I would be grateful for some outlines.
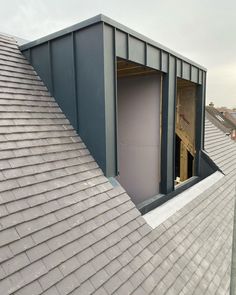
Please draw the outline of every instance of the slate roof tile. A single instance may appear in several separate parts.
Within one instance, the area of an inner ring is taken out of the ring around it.
[[[37,261],[33,263],[32,263],[20,271],[21,276],[22,276],[25,283],[29,283],[32,282],[40,277],[46,273],[47,273],[47,270],[45,266],[42,261]]]
[[[64,277],[58,268],[54,268],[43,276],[39,278],[39,283],[43,290],[46,290],[51,287],[55,285]]]
[[[87,281],[82,284],[81,286],[74,290],[71,294],[73,295],[80,294],[89,295],[93,293],[94,293],[95,290],[92,284],[88,279]]]
[[[48,295],[60,295],[60,294],[58,290],[55,286],[52,286],[52,287],[44,291],[43,294]]]
[[[73,272],[77,269],[79,268],[80,264],[80,263],[76,256],[73,256],[73,257],[67,260],[61,264],[60,264],[59,268],[61,272],[63,275],[64,276],[65,276]]]
[[[10,248],[9,246],[3,246],[2,248],[1,246],[0,257],[0,263],[2,263],[2,262],[7,260],[13,257],[13,253]]]
[[[22,288],[13,294],[20,295],[37,295],[42,294],[43,288],[42,290],[41,286],[38,281],[34,281],[34,282],[29,284],[26,286]]]
[[[29,258],[31,262],[33,262],[47,255],[51,252],[51,250],[46,243],[43,243],[36,246],[37,247],[32,248],[27,251],[26,252],[26,253]]]
[[[56,285],[58,290],[59,290],[59,294],[64,295],[64,294],[68,294],[72,291],[77,287],[78,287],[78,281],[76,276],[74,275],[76,274],[72,274],[68,276],[62,281],[61,281]],[[85,292],[88,290],[83,291]],[[65,283],[66,281],[66,285]],[[82,292],[81,294],[83,294]]]
[[[7,278],[1,281],[0,282],[0,293],[3,294],[9,294],[11,291],[11,284],[10,279]]]
[[[235,145],[206,119],[206,150],[226,176],[172,216],[162,224],[153,230],[146,223],[124,190],[119,186],[114,188],[103,175],[81,140],[73,129],[53,98],[12,39],[0,37],[0,179],[1,185],[0,204],[0,263],[0,294],[7,294],[112,294],[181,294],[201,293],[205,288],[208,294],[228,294],[230,273],[234,185],[235,181],[236,155]]]

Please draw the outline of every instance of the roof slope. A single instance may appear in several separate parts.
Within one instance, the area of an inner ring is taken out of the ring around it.
[[[235,173],[231,166],[236,164],[236,156],[231,158],[235,147],[228,140],[225,147],[225,135],[216,129],[211,123],[207,122],[206,146],[210,154],[227,175],[220,181],[163,223],[153,230],[148,226],[128,196],[121,187],[113,187],[104,176],[79,137],[73,129],[37,75],[20,52],[13,39],[0,36],[0,215],[0,294],[32,295],[41,294],[135,294],[213,294],[227,294],[229,288],[234,189]]]
[[[215,108],[211,106],[206,106],[206,116],[208,119],[209,120],[221,130],[226,133],[230,132],[232,130],[236,129],[236,128],[235,124],[231,121],[223,114]]]
[[[208,120],[206,118],[205,127],[205,148],[207,152],[211,158],[220,168],[226,175],[236,174],[236,143],[233,141],[227,136],[226,136],[224,132],[219,130],[219,129]]]

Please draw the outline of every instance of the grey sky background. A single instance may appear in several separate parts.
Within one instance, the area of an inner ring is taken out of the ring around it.
[[[144,1],[136,0],[95,0],[91,1],[71,0],[0,0],[0,31],[20,37],[31,41],[69,26],[101,13],[106,15],[170,48],[204,66],[208,69],[207,80],[207,102],[213,101],[216,106],[223,106],[236,107],[236,0],[230,0],[222,1],[218,0],[148,0]]]

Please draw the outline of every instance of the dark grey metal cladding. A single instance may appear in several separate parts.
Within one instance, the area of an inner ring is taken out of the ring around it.
[[[168,51],[163,50],[133,36],[126,32],[116,29],[115,33],[116,47],[116,56],[125,59],[135,62],[166,73],[168,72]],[[191,81],[198,84],[202,84],[202,69],[183,60],[175,58],[177,59],[177,71],[176,75],[180,78]]]
[[[129,35],[128,38],[129,45],[128,46],[129,54],[128,52],[129,59],[140,64],[144,64],[144,66],[146,62],[145,59],[145,54],[146,56],[145,49],[145,43],[140,40]]]
[[[75,107],[76,101],[76,97],[74,89],[75,79],[73,71],[74,63],[73,48],[72,37],[71,33],[66,35],[59,38],[51,40],[45,43],[27,50],[26,52],[23,52],[27,58],[30,58],[30,61],[33,66],[38,74],[44,82],[48,88],[52,95],[56,97],[57,101],[64,112],[69,119],[72,125],[77,129],[77,112]]]
[[[200,82],[198,80],[198,75],[199,77],[198,72],[199,71],[201,71],[199,69],[194,66],[191,66],[191,81],[195,83],[196,83]]]
[[[112,141],[109,136],[109,127],[105,124],[106,116],[109,117],[108,105],[105,110],[104,64],[103,23],[98,23],[82,29],[59,37],[48,41],[42,44],[34,46],[23,52],[30,61],[40,76],[56,99],[63,111],[74,127],[75,127],[100,166],[107,175],[112,173],[106,171],[106,140]],[[109,65],[106,72],[108,79],[112,76],[109,70]]]
[[[223,172],[209,156],[204,150],[201,150],[200,153],[200,157],[199,155],[200,160],[200,164],[199,175],[201,178],[202,179],[208,176],[217,171],[219,171],[224,174]]]
[[[34,47],[34,50],[30,49],[26,50],[27,55],[25,55],[25,56],[30,58],[29,62],[30,61],[37,73],[42,79],[51,93],[53,92],[51,77],[50,62],[49,49],[48,42],[45,43],[40,45],[36,47]]]
[[[191,81],[191,82],[202,85],[203,81],[202,79],[204,71],[201,69],[191,64],[179,59],[177,59],[177,77],[180,78]]]
[[[104,36],[104,82],[105,102],[105,113],[106,143],[106,175],[110,177],[112,176],[116,176],[118,171],[117,162],[117,135],[116,131],[117,127],[116,108],[117,103],[116,86],[117,81],[116,64],[116,60],[115,37],[114,33],[115,29],[111,27],[104,24],[103,32]]]
[[[169,71],[168,70],[168,53],[145,42],[126,33],[119,30],[115,30],[115,36],[116,56],[125,59],[135,62],[141,65],[147,66],[151,68],[165,72]]]
[[[106,96],[110,95],[105,92],[104,69],[104,55],[103,32],[103,24],[101,23],[76,32],[75,33],[76,59],[77,81],[78,103],[79,134],[86,144],[92,155],[93,155],[105,174],[107,174],[106,171],[106,127],[107,122],[105,104]]]
[[[182,62],[182,73],[181,78],[185,79],[186,80],[191,80],[191,69],[190,64],[186,63],[187,62]]]
[[[205,112],[205,82],[201,85],[197,86],[196,107],[196,111],[195,132],[195,148],[196,152],[195,161],[195,174],[200,176],[201,172],[201,164],[200,153],[202,149],[203,151],[204,145],[204,132]],[[204,78],[204,82],[205,80],[205,73],[203,73]]]
[[[163,74],[163,83],[162,106],[162,124],[161,159],[161,193],[167,194],[174,190],[174,157],[175,135],[175,117],[176,95],[176,59],[170,55],[168,65],[168,74]]]
[[[147,66],[148,66],[157,70],[160,70],[161,68],[161,60],[162,62],[161,55],[161,50],[158,49],[150,45],[147,45]]]
[[[76,104],[75,81],[75,77],[73,69],[74,67],[73,42],[73,35],[69,34],[56,39],[49,42],[51,53],[51,74],[53,89],[53,94],[57,99],[58,103],[65,113],[74,127],[77,128],[77,120],[78,120],[76,108],[75,109]]]
[[[122,58],[127,59],[128,59],[128,34],[127,34],[124,32],[117,30],[116,29],[115,36],[116,55]]]

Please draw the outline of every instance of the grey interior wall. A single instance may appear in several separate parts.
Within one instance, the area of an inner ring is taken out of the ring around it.
[[[161,74],[122,78],[118,79],[117,89],[118,99],[117,103],[118,107],[118,165],[119,175],[117,179],[130,195],[133,201],[137,204],[159,193],[160,171],[160,110],[161,88]]]

